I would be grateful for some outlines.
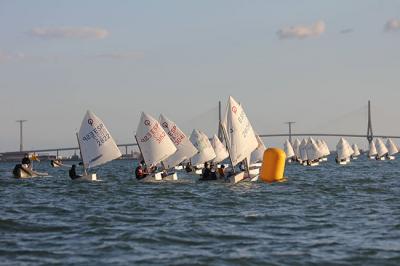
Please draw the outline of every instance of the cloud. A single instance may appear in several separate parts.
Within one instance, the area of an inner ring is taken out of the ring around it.
[[[385,31],[389,32],[392,31],[399,31],[400,29],[400,20],[396,19],[391,19],[387,21],[384,27]]]
[[[63,38],[74,39],[103,39],[107,37],[109,33],[106,29],[89,27],[60,27],[48,28],[39,27],[30,29],[29,34],[35,37],[46,39],[59,39]]]
[[[318,21],[313,24],[309,26],[299,25],[287,27],[285,27],[281,29],[277,32],[278,37],[281,39],[302,39],[315,36],[318,36],[325,32],[325,25],[324,21]]]
[[[109,53],[99,54],[94,57],[102,59],[125,60],[136,60],[141,59],[144,57],[144,53],[140,52],[128,52],[124,53],[120,52],[111,52],[113,53]]]

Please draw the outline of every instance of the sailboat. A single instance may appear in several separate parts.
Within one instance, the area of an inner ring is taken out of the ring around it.
[[[305,139],[303,139],[300,144],[299,148],[300,158],[299,157],[300,161],[299,160],[300,164],[305,165],[307,165],[308,161],[306,146],[307,146],[307,140]]]
[[[260,135],[256,135],[257,140],[258,144],[257,148],[251,153],[250,158],[251,159],[247,158],[249,169],[249,173],[250,177],[255,177],[259,175],[260,169],[261,168],[264,155],[266,148],[262,140],[259,136]]]
[[[357,160],[361,153],[360,152],[357,144],[353,144],[352,147],[352,148],[354,152],[352,156],[353,161],[354,160]]]
[[[216,154],[207,136],[202,132],[200,130],[194,129],[190,137],[190,140],[198,152],[190,159],[191,163],[195,168],[195,173],[197,174],[201,174],[202,172],[202,168],[204,167],[204,163],[207,162],[211,161],[216,158]]]
[[[371,159],[376,159],[377,151],[374,141],[373,140],[370,144],[368,156]]]
[[[350,158],[351,156],[354,152],[352,148],[346,139],[342,138],[341,137],[336,147],[337,156],[336,158],[336,162],[341,165],[345,165],[349,163],[350,162]]]
[[[170,175],[164,172],[168,169],[166,169],[164,162],[177,151],[177,149],[173,142],[167,135],[158,121],[154,118],[146,113],[142,112],[139,124],[138,125],[135,137],[143,159],[148,167],[155,167],[161,163],[162,169],[150,174],[141,181],[157,181],[166,180],[170,181],[177,180],[176,172]]]
[[[218,164],[225,160],[225,159],[229,157],[229,153],[227,152],[226,148],[216,135],[214,135],[211,141],[211,144],[213,148],[216,155],[216,156],[213,160],[212,159],[213,163]]]
[[[247,164],[247,177],[250,177],[248,161],[250,160],[251,154],[259,145],[255,134],[251,124],[243,108],[231,95],[228,100],[225,116],[221,126],[225,142],[227,145],[229,156],[233,170],[233,174],[230,178],[231,183],[236,183],[242,181],[245,177],[245,171],[236,172],[235,166],[241,163],[245,165]]]
[[[310,137],[306,146],[306,148],[308,163],[309,166],[318,166],[319,164],[319,159],[323,157],[323,155],[322,151],[318,146],[316,142],[313,138]]]
[[[320,161],[327,161],[327,156],[331,155],[330,154],[329,148],[326,142],[323,140],[318,139],[317,141],[317,145],[318,147],[321,151],[323,155],[321,159],[320,157]]]
[[[39,161],[39,159],[37,155],[33,153],[32,155],[32,153],[27,155],[31,161],[31,163],[30,167],[26,167],[26,165],[20,164],[15,165],[15,166],[13,169],[12,173],[15,178],[28,178],[39,177],[48,176],[48,173],[42,172],[40,172],[33,170],[33,162],[35,161]]]
[[[86,172],[91,168],[96,167],[118,158],[122,155],[110,133],[101,119],[97,117],[94,113],[88,110],[82,122],[79,132],[76,134],[81,156],[83,163],[84,173],[82,177],[78,178],[78,180],[84,180],[93,181],[97,180],[97,174]]]
[[[388,154],[388,150],[385,144],[381,138],[376,138],[375,145],[376,145],[377,155],[376,159],[379,160],[385,160],[386,155]]]
[[[175,153],[163,161],[165,168],[168,169],[177,168],[179,164],[188,159],[194,156],[198,151],[190,141],[189,139],[179,127],[172,121],[165,116],[161,114],[159,120],[162,127],[168,136],[175,146],[177,150]]]
[[[298,161],[300,157],[300,154],[299,147],[301,143],[299,139],[297,138],[296,138],[293,143],[293,145],[292,145],[295,156],[294,159],[296,161]]]
[[[399,152],[399,151],[396,145],[392,140],[393,139],[388,138],[387,141],[386,145],[388,150],[388,154],[387,158],[390,160],[394,160],[395,158],[395,156],[393,156]]]
[[[288,162],[292,162],[293,158],[295,157],[295,153],[293,148],[289,140],[286,140],[284,143],[284,151],[286,155],[286,158]]]

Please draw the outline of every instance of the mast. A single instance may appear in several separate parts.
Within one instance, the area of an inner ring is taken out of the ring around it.
[[[78,133],[76,133],[77,140],[80,153],[80,157],[83,163],[84,173],[86,175],[87,175],[87,171],[86,166],[83,160],[82,152],[80,143]]]
[[[137,139],[137,137],[135,134],[135,139],[140,152],[141,156],[143,159],[144,162],[144,158],[141,148]]]
[[[222,132],[223,137],[225,141],[229,156],[229,157],[233,170],[234,175],[236,173],[231,156],[230,145],[228,145],[228,141],[227,136],[225,129],[222,125],[222,123],[220,123],[220,128]]]

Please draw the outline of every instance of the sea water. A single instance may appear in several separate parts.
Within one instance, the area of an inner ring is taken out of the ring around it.
[[[9,265],[55,264],[72,265],[289,265],[337,264],[358,265],[400,265],[400,161],[370,161],[363,157],[347,166],[336,165],[332,160],[317,167],[307,167],[291,164],[286,167],[287,182],[274,184],[256,183],[243,183],[235,185],[209,182],[197,182],[198,177],[182,172],[177,173],[181,178],[180,182],[160,183],[140,183],[133,178],[135,161],[114,161],[95,170],[102,182],[76,182],[69,179],[67,169],[51,168],[47,161],[36,165],[38,171],[46,171],[52,176],[23,180],[18,180],[10,177],[14,164],[0,162],[0,264]]]

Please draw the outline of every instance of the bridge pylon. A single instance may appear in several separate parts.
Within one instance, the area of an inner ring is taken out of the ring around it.
[[[367,135],[367,139],[370,145],[373,140],[374,136],[373,137],[372,123],[371,114],[371,110],[370,99],[368,102],[368,118]]]

